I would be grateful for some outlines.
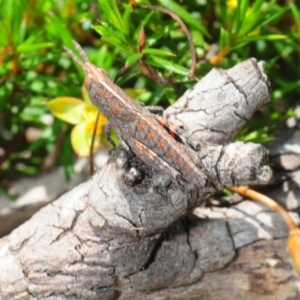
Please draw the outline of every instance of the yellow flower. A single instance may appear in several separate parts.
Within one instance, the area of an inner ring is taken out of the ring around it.
[[[238,5],[238,1],[236,0],[227,0],[226,3],[227,3],[227,7],[231,8],[232,9],[236,9],[237,5]]]
[[[84,94],[85,101],[76,98],[68,97],[60,97],[50,101],[46,103],[50,110],[53,115],[62,120],[76,126],[72,129],[71,136],[71,141],[73,148],[75,152],[78,156],[87,156],[89,155],[93,132],[98,112],[98,108],[91,104],[89,100],[86,99],[86,95]],[[100,144],[99,136],[103,131],[103,127],[107,120],[103,114],[101,114],[98,123],[96,130],[96,136],[99,137],[95,140],[94,151],[95,151],[99,148]]]

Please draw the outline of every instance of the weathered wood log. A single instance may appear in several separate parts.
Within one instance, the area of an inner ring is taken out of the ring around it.
[[[193,214],[188,212],[203,203],[209,196],[223,188],[235,185],[262,184],[269,182],[271,171],[267,164],[267,152],[262,146],[249,143],[230,143],[236,133],[260,106],[269,100],[269,86],[263,71],[263,64],[250,59],[226,71],[215,69],[188,91],[171,107],[166,110],[165,117],[185,129],[187,133],[200,141],[202,149],[198,152],[187,150],[197,165],[209,178],[209,183],[199,191],[193,184],[180,185],[165,175],[143,164],[138,157],[119,149],[112,154],[107,165],[87,182],[78,186],[38,212],[28,221],[0,241],[0,299],[216,299],[231,299],[235,297],[246,299],[273,299],[274,294],[280,299],[297,297],[299,281],[293,272],[284,244],[287,231],[278,217],[261,206],[248,201],[237,204],[229,208],[197,208]]]

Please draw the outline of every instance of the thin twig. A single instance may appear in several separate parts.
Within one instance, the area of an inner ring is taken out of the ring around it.
[[[272,199],[264,195],[245,186],[240,186],[238,187],[234,187],[228,188],[232,191],[240,194],[250,198],[259,202],[265,205],[281,215],[287,225],[288,229],[290,230],[294,230],[298,228],[297,226],[286,210]]]
[[[89,173],[91,177],[94,173],[94,154],[93,156],[94,150],[94,145],[96,136],[96,132],[97,130],[100,117],[101,112],[99,110],[98,112],[95,123],[93,130],[92,138],[90,147],[89,160]]]
[[[119,70],[114,79],[113,81],[115,84],[117,80],[123,75],[129,71],[130,71],[133,65],[126,65],[124,66]]]
[[[95,16],[97,21],[100,21],[100,16],[99,12],[98,1],[96,0],[94,0],[94,10]]]
[[[179,16],[174,13],[168,9],[157,6],[154,6],[148,5],[146,6],[138,6],[138,7],[150,10],[153,10],[161,12],[169,15],[176,21],[177,21],[181,28],[185,34],[189,42],[190,50],[192,58],[192,63],[188,73],[188,78],[194,78],[194,76],[196,69],[196,53],[192,37],[189,31],[184,23]]]

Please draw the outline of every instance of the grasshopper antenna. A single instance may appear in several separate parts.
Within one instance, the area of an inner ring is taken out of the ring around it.
[[[65,49],[65,50],[72,58],[83,70],[84,68],[84,64],[71,50],[65,46],[62,47]]]
[[[73,59],[78,65],[84,69],[84,63],[89,62],[89,60],[86,54],[81,47],[77,42],[73,40],[73,44],[75,48],[76,48],[84,62],[81,61],[70,49],[65,46],[63,46],[64,48],[67,52]]]
[[[86,54],[79,44],[74,40],[73,39],[73,44],[75,48],[76,48],[84,62],[89,62],[89,60]]]
[[[73,44],[76,49],[79,53],[83,61],[83,62],[75,55],[73,51],[68,48],[64,46],[64,48],[66,51],[79,66],[85,71],[85,63],[89,62],[89,60],[86,54],[79,44],[75,41],[73,39]],[[90,149],[89,168],[90,176],[92,176],[94,172],[93,156],[93,152],[95,139],[96,131],[100,115],[98,111],[97,119],[96,117],[96,123],[94,127]]]

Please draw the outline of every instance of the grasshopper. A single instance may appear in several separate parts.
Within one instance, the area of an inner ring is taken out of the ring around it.
[[[75,47],[81,55],[82,61],[68,48],[64,47],[68,53],[83,70],[85,74],[85,78],[84,85],[89,94],[92,103],[99,108],[102,113],[107,117],[109,123],[116,131],[121,143],[126,149],[130,149],[145,163],[156,169],[160,170],[168,174],[176,181],[182,181],[191,182],[199,187],[203,187],[206,182],[206,177],[203,173],[194,163],[191,159],[183,142],[186,142],[195,148],[199,148],[197,144],[179,135],[177,141],[174,137],[174,131],[164,121],[153,114],[145,107],[130,97],[119,87],[112,82],[105,71],[97,67],[90,62],[86,54],[78,43],[73,41]]]

